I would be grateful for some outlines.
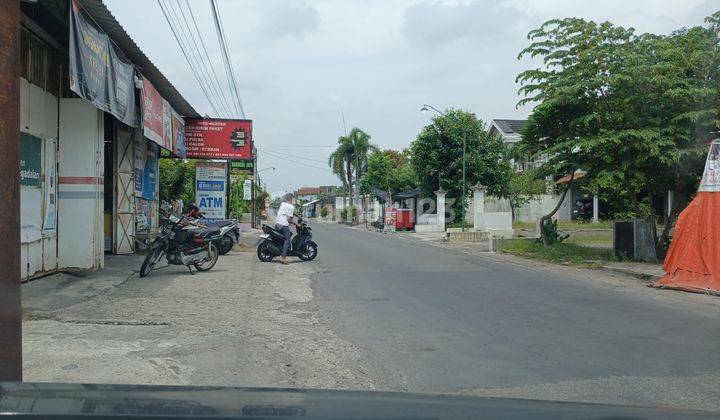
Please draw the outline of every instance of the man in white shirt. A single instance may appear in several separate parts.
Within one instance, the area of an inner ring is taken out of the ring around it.
[[[294,197],[293,193],[289,192],[283,196],[283,201],[278,210],[276,217],[276,229],[281,232],[285,239],[281,253],[280,260],[281,264],[287,264],[286,260],[286,256],[291,244],[292,233],[289,228],[289,225],[292,224],[297,227],[297,225],[293,220],[295,206],[291,203]]]

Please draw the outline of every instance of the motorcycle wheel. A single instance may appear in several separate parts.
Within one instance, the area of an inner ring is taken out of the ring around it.
[[[258,246],[257,251],[257,255],[260,261],[265,262],[270,262],[275,256],[270,250],[268,245],[265,241]]]
[[[306,242],[303,252],[298,256],[304,261],[310,261],[316,258],[316,257],[318,253],[317,244],[311,241],[307,243]]]
[[[212,243],[210,243],[208,251],[209,257],[208,259],[202,262],[193,264],[196,269],[201,272],[207,271],[213,268],[217,262],[219,257],[219,252],[217,247]]]
[[[162,247],[152,247],[148,252],[141,266],[139,275],[143,278],[147,276],[161,258],[163,253]]]
[[[230,234],[225,234],[221,239],[219,244],[218,245],[218,250],[220,255],[224,255],[228,253],[232,248],[234,244],[234,241]]]

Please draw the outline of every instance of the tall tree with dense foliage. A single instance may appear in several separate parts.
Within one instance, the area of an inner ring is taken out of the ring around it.
[[[159,159],[159,184],[160,200],[167,201],[182,199],[186,207],[195,201],[195,160],[166,159]]]
[[[617,196],[626,196],[639,214],[643,213],[655,226],[651,203],[653,197],[670,189],[677,189],[679,203],[686,203],[692,189],[686,188],[699,173],[702,154],[718,122],[720,52],[716,24],[677,31],[668,36],[636,35],[632,29],[617,27],[607,22],[599,24],[575,18],[549,21],[529,34],[530,44],[519,56],[542,57],[544,66],[521,73],[518,77],[524,97],[519,104],[536,103],[523,134],[523,144],[531,153],[548,155],[549,159],[543,168],[546,173],[574,173],[578,168],[586,171],[591,188],[599,192],[608,191]],[[667,240],[655,234],[657,248],[661,254]],[[559,206],[557,208],[542,219],[549,219]]]
[[[486,186],[490,195],[501,197],[507,196],[511,167],[509,161],[505,156],[506,150],[500,138],[489,134],[485,123],[470,112],[459,110],[449,109],[442,115],[435,117],[430,125],[425,126],[411,145],[411,165],[418,178],[419,186],[426,196],[431,196],[439,186],[448,191],[448,197],[455,200],[453,204],[457,214],[461,214],[460,209],[460,198],[464,193],[467,198],[470,187],[478,182]],[[466,190],[462,191],[463,145],[463,138],[466,142]]]
[[[389,194],[389,196],[396,192],[415,188],[417,184],[417,178],[413,169],[409,162],[409,151],[405,150],[401,152],[393,150],[376,150],[370,154],[367,164],[367,168],[360,185],[360,191],[364,194],[371,194],[375,188]]]

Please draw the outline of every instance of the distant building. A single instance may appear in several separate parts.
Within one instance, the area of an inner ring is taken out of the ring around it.
[[[296,199],[301,200],[311,201],[315,200],[320,192],[319,187],[302,187],[295,191],[295,195]]]
[[[513,144],[519,142],[522,138],[522,131],[528,120],[495,119],[490,123],[489,135],[497,134],[503,139],[506,144]]]
[[[497,135],[501,137],[506,145],[513,145],[522,140],[522,132],[528,120],[495,119],[490,123],[489,135]],[[529,161],[512,161],[517,171],[522,171],[541,166],[545,162],[547,161],[547,156],[542,154]]]

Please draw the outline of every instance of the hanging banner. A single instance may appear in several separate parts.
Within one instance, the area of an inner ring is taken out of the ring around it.
[[[41,239],[42,223],[42,210],[41,169],[42,143],[41,139],[26,133],[21,133],[20,156],[20,185],[21,183],[20,196],[21,242],[26,243],[35,241]]]
[[[720,141],[717,140],[712,142],[707,156],[704,170],[699,189],[698,191],[711,192],[720,192]]]
[[[43,236],[51,236],[56,232],[57,226],[57,165],[56,161],[57,143],[57,139],[46,139],[45,148],[45,161],[44,209],[44,213],[42,229]]]
[[[172,116],[172,151],[175,156],[183,158],[186,157],[185,135],[184,132],[184,119],[177,113],[173,109]]]
[[[201,212],[209,219],[226,219],[226,206],[225,208],[226,193],[227,165],[223,162],[196,162],[196,203]]]
[[[151,201],[144,199],[140,197],[135,197],[135,205],[136,209],[135,213],[136,219],[136,231],[141,231],[146,230],[151,228],[153,224],[153,207]]]
[[[160,94],[148,80],[144,78],[141,93],[143,117],[143,134],[149,139],[167,150],[172,151],[172,115],[174,111],[170,105]]]
[[[81,97],[89,101],[96,107],[113,115],[119,120],[130,126],[137,126],[134,84],[134,70],[133,66],[114,45],[107,34],[100,30],[81,8],[77,0],[71,0],[69,23],[69,73],[70,89]]]
[[[185,139],[187,151],[186,157],[191,158],[230,159],[252,159],[252,120],[207,119],[197,119],[185,118]]]
[[[141,138],[139,142],[135,144],[135,178],[134,187],[136,196],[149,200],[154,200],[157,179],[158,167],[158,148],[156,144]]]

